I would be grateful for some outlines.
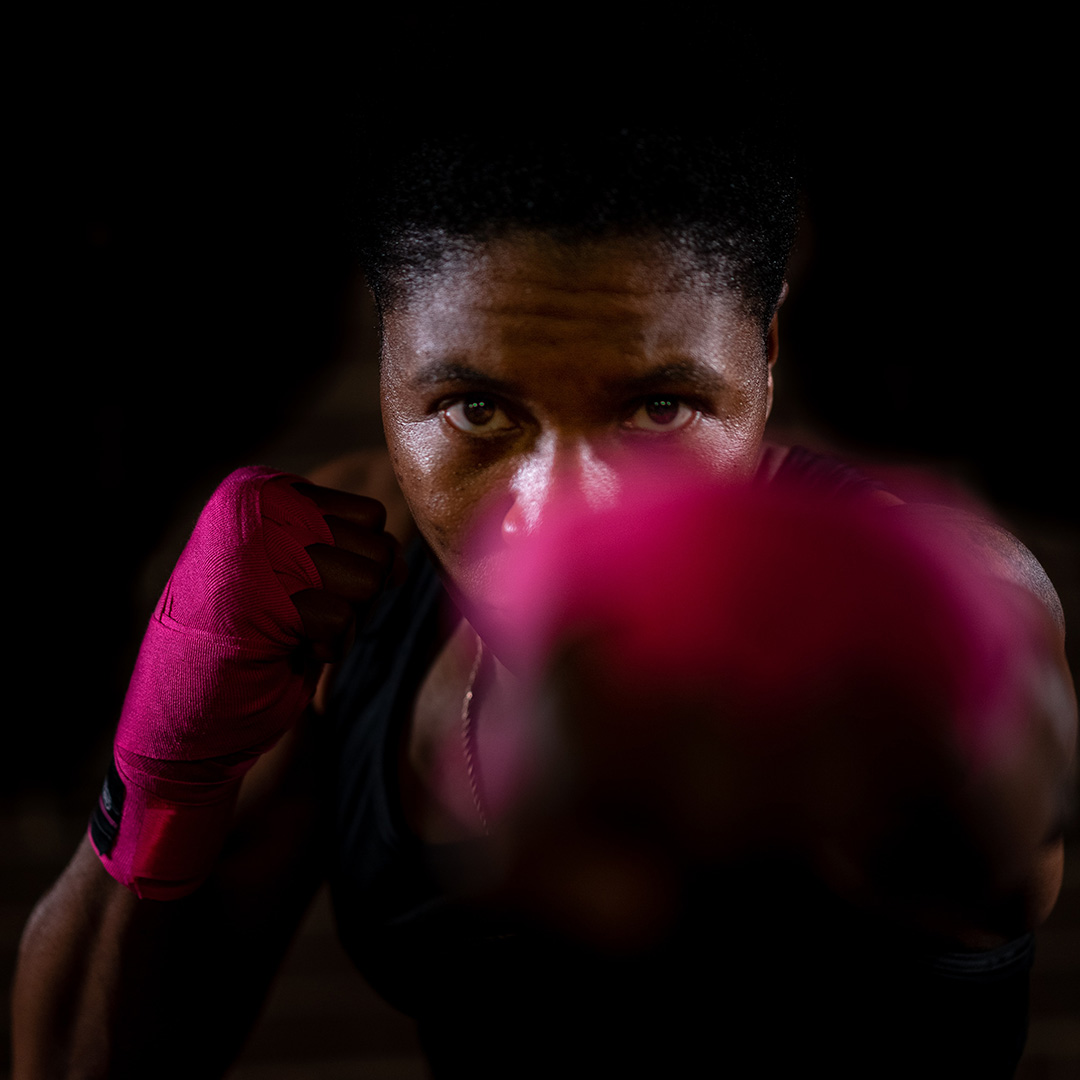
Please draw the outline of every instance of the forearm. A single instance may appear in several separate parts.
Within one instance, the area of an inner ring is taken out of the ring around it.
[[[302,723],[323,662],[341,656],[357,617],[404,568],[396,542],[383,531],[385,511],[375,500],[327,490],[269,469],[239,469],[221,484],[203,510],[150,618],[118,724],[111,768],[86,842],[31,920],[22,945],[15,988],[15,1048],[18,1080],[57,1076],[214,1076],[224,1071],[248,1032],[289,941],[321,878],[325,791],[322,742],[317,726]]]
[[[210,1077],[224,1074],[255,1022],[280,961],[321,878],[321,818],[311,793],[312,779],[290,770],[288,780],[247,810],[210,879],[190,896],[170,901],[140,900],[106,873],[86,838],[54,888],[39,903],[24,932],[16,974],[13,1005],[14,1073],[16,1080],[105,1077]]]
[[[135,915],[137,899],[105,873],[85,838],[62,876],[35,909],[23,933],[13,990],[13,1032],[14,1076],[19,1080],[53,1077],[108,1076],[121,970],[122,943]]]

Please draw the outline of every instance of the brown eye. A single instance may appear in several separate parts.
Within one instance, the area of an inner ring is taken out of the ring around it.
[[[462,403],[462,413],[469,423],[475,426],[481,426],[490,423],[495,414],[495,406],[491,403],[482,399]]]
[[[654,396],[642,402],[626,422],[626,426],[632,429],[657,432],[667,432],[679,430],[684,427],[696,417],[697,411],[678,398],[662,396]]]
[[[443,410],[443,414],[450,425],[459,431],[478,435],[496,434],[513,429],[515,425],[497,402],[489,398],[477,396],[462,399],[452,404]]]
[[[659,398],[650,400],[645,406],[649,419],[655,424],[667,426],[675,421],[679,412],[679,403],[670,399]]]

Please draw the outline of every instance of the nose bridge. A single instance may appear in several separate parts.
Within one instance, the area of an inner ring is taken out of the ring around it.
[[[512,505],[504,520],[503,531],[507,539],[513,539],[536,530],[555,499],[562,505],[581,503],[592,508],[599,508],[614,500],[618,492],[618,481],[615,469],[598,454],[595,446],[585,436],[562,437],[550,432],[539,440],[533,451],[517,470],[511,485]]]
[[[616,470],[598,454],[594,445],[583,439],[577,443],[566,481],[572,484],[574,492],[581,495],[590,508],[598,509],[613,502],[618,493],[618,480]]]

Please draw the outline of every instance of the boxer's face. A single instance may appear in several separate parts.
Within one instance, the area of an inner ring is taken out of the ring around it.
[[[771,399],[771,365],[775,355],[775,321],[766,341],[760,328],[729,295],[718,293],[659,246],[642,241],[614,240],[567,247],[544,237],[524,234],[456,257],[385,314],[382,383],[384,423],[395,470],[417,524],[470,614],[490,600],[484,590],[494,558],[539,525],[553,498],[571,496],[595,505],[617,498],[629,465],[650,455],[687,459],[719,475],[746,476],[755,469]],[[479,557],[471,543],[477,522],[484,522],[486,557]]]

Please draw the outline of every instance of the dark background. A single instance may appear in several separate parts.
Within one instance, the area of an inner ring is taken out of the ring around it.
[[[11,685],[30,684],[30,711],[14,710],[4,806],[42,798],[78,817],[94,789],[148,606],[163,581],[154,553],[170,551],[219,477],[257,459],[295,469],[380,438],[370,375],[374,361],[371,312],[360,297],[350,255],[351,144],[369,111],[423,109],[420,86],[443,100],[461,83],[490,89],[491,126],[514,122],[515,102],[551,91],[553,109],[587,86],[602,100],[670,100],[717,121],[738,103],[708,98],[710,64],[722,67],[736,48],[722,23],[633,25],[630,37],[547,26],[507,40],[501,65],[473,27],[393,19],[319,26],[182,24],[161,17],[142,25],[91,23],[28,27],[8,138],[11,338],[7,368],[9,608],[14,629],[7,645]],[[864,27],[812,19],[767,27],[752,66],[762,87],[789,89],[788,115],[802,148],[806,216],[784,314],[774,429],[874,464],[930,464],[987,503],[1043,558],[1076,622],[1079,562],[1071,296],[1074,239],[1061,30],[1030,17],[1020,25],[890,21]],[[298,435],[331,386],[351,367],[363,367],[355,425],[331,409],[335,420]],[[516,51],[543,34],[561,48]]]

